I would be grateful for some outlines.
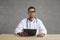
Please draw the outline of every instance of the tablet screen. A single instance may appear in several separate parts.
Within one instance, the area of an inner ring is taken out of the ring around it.
[[[36,29],[23,29],[24,32],[28,33],[27,37],[28,36],[34,36],[36,33]]]

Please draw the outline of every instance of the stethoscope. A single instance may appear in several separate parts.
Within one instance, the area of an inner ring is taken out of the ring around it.
[[[28,21],[29,19],[27,17],[26,26],[28,30]],[[35,18],[34,23],[37,23],[37,19],[38,18],[34,17]],[[29,23],[29,25],[30,25],[30,24]]]

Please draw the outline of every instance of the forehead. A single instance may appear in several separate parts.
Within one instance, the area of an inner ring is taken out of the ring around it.
[[[30,11],[36,11],[32,8],[30,9],[28,10]]]

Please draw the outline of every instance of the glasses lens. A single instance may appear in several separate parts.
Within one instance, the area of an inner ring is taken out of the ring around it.
[[[32,13],[36,11],[30,11],[28,12],[32,12]]]

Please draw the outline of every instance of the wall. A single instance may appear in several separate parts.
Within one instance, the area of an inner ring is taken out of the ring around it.
[[[44,24],[47,29],[49,34],[59,34],[60,32],[60,0],[0,0],[0,33],[14,33],[14,31],[18,24],[22,19],[27,17],[27,8],[30,6],[34,6],[36,9],[36,16],[42,20]]]

